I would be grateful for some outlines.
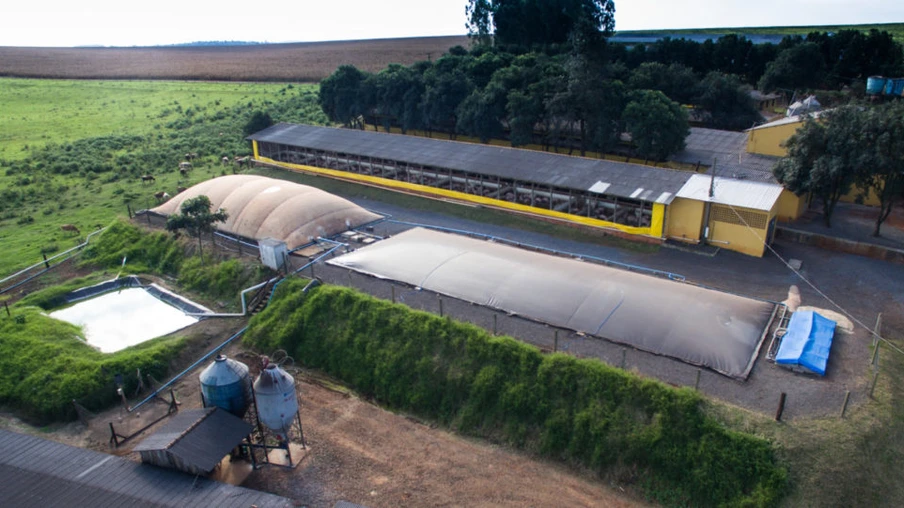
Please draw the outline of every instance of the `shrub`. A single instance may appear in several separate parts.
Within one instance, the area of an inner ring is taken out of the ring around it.
[[[777,502],[786,487],[785,471],[777,464],[771,447],[765,440],[727,430],[702,412],[700,395],[690,389],[678,389],[614,368],[594,360],[581,360],[561,354],[542,355],[539,350],[508,337],[495,337],[480,328],[386,302],[341,287],[319,287],[304,295],[299,291],[305,282],[296,280],[283,283],[269,306],[251,320],[245,343],[264,350],[283,348],[310,367],[321,369],[353,386],[356,390],[394,408],[412,412],[470,434],[501,441],[561,460],[580,463],[602,473],[615,464],[642,469],[649,493],[661,500],[698,505],[771,505]]]

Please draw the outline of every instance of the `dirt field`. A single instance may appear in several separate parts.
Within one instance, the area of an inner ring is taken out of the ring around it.
[[[331,507],[340,499],[372,507],[418,506],[606,506],[615,507],[644,506],[643,502],[631,496],[630,490],[591,476],[583,476],[560,465],[545,462],[505,448],[459,436],[384,410],[327,381],[303,372],[295,377],[299,381],[301,417],[309,450],[296,470],[266,467],[253,472],[244,486],[292,498],[302,507]],[[78,422],[60,426],[38,429],[25,424],[8,414],[0,413],[0,428],[29,433],[68,444],[137,459],[130,451],[146,435],[165,424],[166,420],[116,449],[109,445],[111,421],[119,434],[130,435],[166,412],[166,403],[152,402],[130,414],[115,408],[95,416],[87,427]],[[244,323],[242,319],[204,321],[192,327],[192,332],[202,337],[184,352],[179,363],[189,363],[228,337]],[[207,361],[173,386],[182,410],[200,406],[198,375],[208,365]],[[243,352],[239,344],[228,346],[227,355],[252,364],[252,356]],[[129,400],[134,404],[147,394]]]
[[[454,45],[469,46],[467,36],[446,36],[379,40],[233,46],[102,48],[50,48],[0,47],[0,76],[66,79],[123,79],[317,82],[334,72],[339,65],[350,64],[362,70],[376,72],[393,63],[408,65],[417,61],[436,59]]]

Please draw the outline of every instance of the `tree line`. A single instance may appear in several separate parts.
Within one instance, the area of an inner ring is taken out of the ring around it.
[[[378,73],[366,73],[346,64],[321,82],[320,103],[325,114],[333,121],[362,128],[364,122],[383,127],[472,136],[484,142],[494,138],[506,138],[515,146],[538,144],[567,151],[630,152],[641,158],[660,161],[683,148],[688,129],[688,112],[693,113],[695,121],[710,128],[742,130],[763,120],[749,94],[757,82],[762,90],[794,91],[854,83],[862,94],[866,74],[904,74],[901,48],[887,33],[874,31],[866,34],[851,30],[832,35],[816,33],[803,37],[786,37],[780,45],[755,44],[743,37],[730,35],[702,43],[684,40],[665,39],[650,45],[607,44],[602,36],[591,44],[573,35],[547,36],[550,41],[529,46],[518,36],[511,36],[517,43],[498,42],[499,31],[490,44],[477,36],[471,50],[456,46],[436,61],[421,61],[406,67],[394,63]]]

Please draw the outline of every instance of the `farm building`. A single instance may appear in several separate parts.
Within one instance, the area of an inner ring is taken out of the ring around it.
[[[253,240],[272,239],[282,241],[291,249],[304,245],[321,236],[326,237],[378,220],[381,216],[368,211],[346,200],[315,188],[281,180],[251,175],[231,175],[213,179],[197,184],[150,211],[163,216],[179,213],[182,203],[203,194],[210,199],[212,209],[224,208],[229,216],[226,222],[217,227],[221,231]]]
[[[419,194],[435,196],[604,229],[621,236],[658,243],[670,239],[694,243],[710,240],[705,234],[720,228],[705,228],[703,210],[709,202],[725,207],[730,214],[746,209],[747,201],[729,188],[722,177],[714,199],[688,192],[675,204],[681,191],[693,178],[695,173],[612,161],[568,156],[534,151],[374,132],[290,124],[278,124],[251,136],[256,161],[287,168]],[[760,183],[747,190],[762,193],[748,223],[768,225],[777,215],[777,204],[782,188],[775,183]],[[772,236],[758,234],[755,227],[719,239],[719,247],[762,256],[762,241]],[[717,213],[708,215],[711,221],[718,222],[732,218]]]

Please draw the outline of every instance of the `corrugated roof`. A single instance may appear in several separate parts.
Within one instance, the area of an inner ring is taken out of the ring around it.
[[[537,151],[376,132],[281,123],[249,136],[253,140],[403,162],[413,164],[461,171],[538,184],[585,191],[601,184],[608,184],[607,195],[653,202],[668,193],[666,205],[691,175],[687,172],[605,160],[570,156]]]
[[[180,411],[174,416],[158,431],[146,438],[132,450],[136,452],[155,451],[163,451],[177,458],[190,469],[210,473],[218,463],[253,430],[252,425],[226,411],[213,407]]]
[[[83,506],[94,506],[131,508],[158,507],[215,506],[224,508],[271,507],[291,507],[295,504],[289,499],[174,471],[145,465],[112,455],[74,447],[23,434],[0,430],[0,496],[3,505],[21,508],[37,508]]]
[[[692,176],[677,194],[678,197],[763,211],[770,211],[778,199],[783,189],[781,185],[769,183],[737,180],[729,178],[715,177],[713,185],[714,193],[712,199],[709,195],[712,180],[710,176],[697,174]]]

